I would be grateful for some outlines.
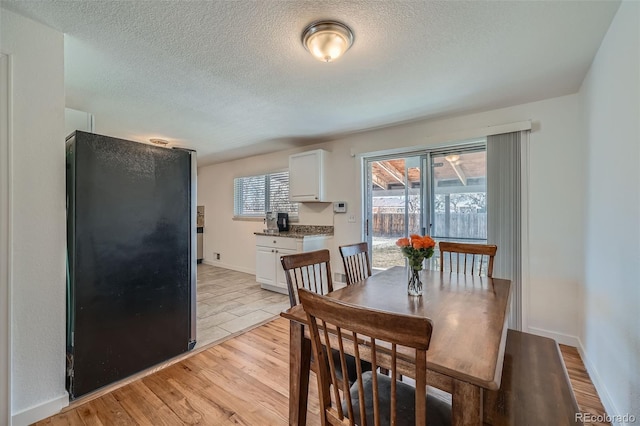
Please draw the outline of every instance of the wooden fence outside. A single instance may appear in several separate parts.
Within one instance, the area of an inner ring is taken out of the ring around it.
[[[451,238],[487,239],[487,222],[486,213],[450,213],[448,227],[445,213],[436,213],[431,234],[438,236],[446,236]],[[397,238],[403,236],[405,231],[404,213],[375,213],[373,216],[373,235],[379,237]],[[420,216],[417,214],[408,214],[409,230],[420,230]]]

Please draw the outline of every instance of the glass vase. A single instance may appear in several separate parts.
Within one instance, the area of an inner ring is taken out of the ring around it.
[[[417,297],[422,296],[423,286],[420,275],[420,271],[410,267],[408,269],[408,288],[407,286],[408,295]]]

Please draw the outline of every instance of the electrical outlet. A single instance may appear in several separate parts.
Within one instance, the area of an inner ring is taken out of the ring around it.
[[[216,260],[220,260],[221,258],[221,254],[219,253],[215,253]]]
[[[350,214],[348,217],[348,222],[351,223],[355,223],[356,221],[356,216],[354,214]]]

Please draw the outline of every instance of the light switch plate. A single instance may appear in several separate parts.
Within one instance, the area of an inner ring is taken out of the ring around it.
[[[348,222],[351,223],[355,223],[356,221],[356,216],[354,214],[350,214],[348,217]]]

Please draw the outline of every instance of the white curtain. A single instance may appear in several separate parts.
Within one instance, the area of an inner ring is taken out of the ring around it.
[[[494,263],[493,277],[509,279],[512,283],[512,293],[511,306],[508,323],[510,328],[521,330],[522,326],[522,293],[523,215],[523,202],[526,203],[526,190],[523,198],[523,176],[526,185],[527,162],[523,160],[523,153],[525,160],[528,149],[528,131],[487,136],[487,199],[488,225],[488,244],[496,244],[498,248]]]

